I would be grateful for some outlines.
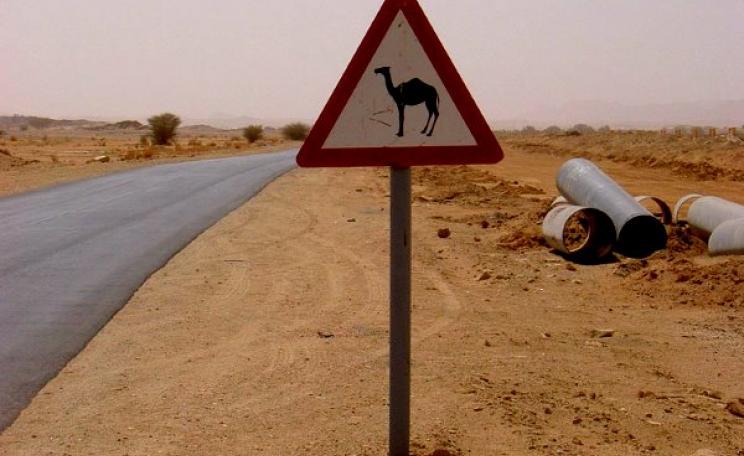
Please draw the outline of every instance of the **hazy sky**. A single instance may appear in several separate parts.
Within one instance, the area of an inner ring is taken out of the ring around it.
[[[382,2],[375,0],[0,0],[0,112],[68,117],[75,116],[141,117],[168,109],[185,117],[205,117],[217,114],[258,116],[264,118],[316,118]],[[419,0],[487,118],[510,119],[573,101],[594,100],[639,104],[744,98],[744,0]]]

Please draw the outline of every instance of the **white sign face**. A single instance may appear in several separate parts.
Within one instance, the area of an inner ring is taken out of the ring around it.
[[[325,149],[344,148],[412,147],[427,146],[475,146],[477,143],[403,13],[399,12],[368,67],[323,145]]]

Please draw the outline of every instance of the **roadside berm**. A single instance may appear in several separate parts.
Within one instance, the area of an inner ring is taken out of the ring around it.
[[[671,230],[666,248],[639,260],[616,254],[608,261],[593,265],[574,264],[546,247],[540,224],[558,193],[553,182],[564,157],[507,148],[507,158],[500,166],[415,169],[414,202],[412,449],[419,456],[439,450],[458,455],[744,455],[744,419],[736,414],[744,397],[743,258],[734,256],[708,257],[705,243],[684,228]],[[387,283],[388,195],[386,169],[294,170],[204,234],[155,274],[100,334],[53,380],[0,438],[2,455],[233,455],[385,455],[387,439]],[[716,195],[742,204],[744,182],[683,179],[666,167],[644,168],[594,157],[600,166],[632,195],[653,194],[671,202],[690,192]]]

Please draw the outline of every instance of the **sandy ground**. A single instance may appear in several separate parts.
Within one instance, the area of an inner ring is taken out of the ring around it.
[[[423,456],[441,448],[440,454],[505,455],[744,455],[744,418],[735,415],[737,399],[744,398],[743,259],[706,257],[697,240],[676,232],[668,249],[643,262],[623,258],[598,266],[571,265],[541,245],[537,222],[555,192],[553,176],[565,157],[553,151],[528,151],[515,141],[507,142],[507,160],[495,167],[461,167],[416,170],[414,177],[413,453]],[[0,439],[0,455],[384,455],[387,449],[387,177],[384,169],[347,170],[296,170],[270,185],[260,195],[203,234],[146,283],[96,338],[45,388]],[[684,179],[675,168],[635,166],[627,161],[604,158],[599,164],[635,193],[652,193],[671,201],[688,191],[715,193],[744,203],[744,182]],[[612,337],[595,338],[594,330],[613,330]],[[437,236],[441,227],[452,230],[449,239]]]

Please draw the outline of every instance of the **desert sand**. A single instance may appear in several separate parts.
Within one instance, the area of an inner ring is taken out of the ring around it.
[[[616,133],[578,137],[502,137],[507,159],[497,166],[426,168],[414,170],[414,264],[412,450],[415,454],[527,455],[744,455],[744,419],[734,413],[744,395],[744,313],[744,258],[708,258],[701,241],[675,230],[669,248],[644,261],[622,258],[597,266],[572,265],[542,243],[538,223],[556,192],[553,177],[568,156],[588,155],[633,193],[658,195],[670,202],[690,191],[715,194],[744,203],[744,181],[734,171],[744,168],[742,145],[658,137],[653,133]],[[385,455],[387,428],[387,288],[388,194],[386,169],[293,170],[198,238],[149,279],[116,316],[64,370],[44,388],[14,424],[0,436],[0,455]],[[704,162],[722,171],[712,177],[698,170]],[[437,234],[446,227],[452,234],[445,239]]]

